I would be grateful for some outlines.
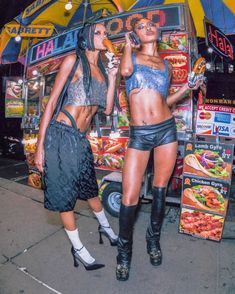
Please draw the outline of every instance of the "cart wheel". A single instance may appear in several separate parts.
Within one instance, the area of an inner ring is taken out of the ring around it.
[[[112,182],[108,184],[107,184],[104,189],[102,193],[102,202],[104,207],[106,211],[114,217],[118,217],[121,203],[122,191],[122,187],[121,183],[116,182]]]

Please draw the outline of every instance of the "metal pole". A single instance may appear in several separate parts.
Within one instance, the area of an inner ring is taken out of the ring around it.
[[[88,0],[85,0],[84,4],[84,8],[83,21],[83,26],[84,24],[86,19],[86,15],[88,4]]]

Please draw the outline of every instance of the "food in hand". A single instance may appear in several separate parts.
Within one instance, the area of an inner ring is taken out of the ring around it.
[[[198,58],[194,64],[192,71],[189,75],[188,78],[188,84],[190,88],[192,88],[196,86],[196,82],[199,80],[204,81],[207,79],[204,76],[204,75],[206,68],[206,62],[205,58],[201,57],[199,58]]]
[[[115,50],[112,43],[109,39],[105,39],[103,40],[103,44],[107,49],[109,53],[111,53],[115,54]]]
[[[186,164],[194,169],[198,170],[202,172],[210,177],[219,178],[225,178],[229,176],[229,172],[227,170],[227,164],[221,157],[218,153],[218,152],[208,150],[198,149],[199,150],[195,150],[194,154],[188,154],[185,158],[185,162]]]
[[[223,195],[215,188],[211,186],[203,185],[197,185],[190,188],[186,188],[183,192],[183,197],[185,197],[191,200],[197,207],[197,208],[204,209],[209,211],[213,211],[222,212],[225,210],[225,203]]]

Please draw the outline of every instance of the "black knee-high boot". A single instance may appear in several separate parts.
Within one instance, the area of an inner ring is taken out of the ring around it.
[[[116,276],[117,280],[124,281],[126,281],[129,277],[129,273],[132,254],[133,233],[133,229],[135,220],[135,216],[137,205],[130,206],[126,206],[122,204],[121,205],[119,216],[119,233],[117,245],[118,251],[117,259]]]
[[[153,198],[151,212],[150,223],[147,229],[146,235],[147,247],[147,251],[150,256],[150,261],[152,265],[157,266],[161,264],[162,260],[162,254],[160,244],[159,242],[160,240],[161,229],[164,217],[165,211],[165,203],[166,191],[166,187],[153,187]]]

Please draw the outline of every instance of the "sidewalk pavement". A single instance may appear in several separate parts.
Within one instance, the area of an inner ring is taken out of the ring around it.
[[[78,201],[76,208],[76,215],[82,241],[97,260],[105,264],[105,267],[99,270],[87,272],[81,264],[78,268],[74,268],[72,258],[70,254],[70,244],[64,232],[57,213],[49,212],[43,208],[43,195],[42,191],[4,179],[0,178],[0,294],[49,294],[54,293],[61,294],[99,294],[103,293],[116,294],[187,294],[235,294],[235,223],[227,221],[225,227],[223,239],[220,243],[211,241],[198,239],[190,236],[178,233],[179,208],[173,207],[167,207],[162,233],[161,243],[163,250],[163,264],[158,267],[153,267],[150,263],[146,251],[145,232],[149,217],[149,211],[150,205],[143,204],[135,226],[133,254],[130,278],[125,282],[117,282],[115,276],[116,248],[110,246],[106,238],[103,245],[98,244],[97,222],[87,206],[86,202]],[[118,229],[118,219],[107,215],[116,233]]]

